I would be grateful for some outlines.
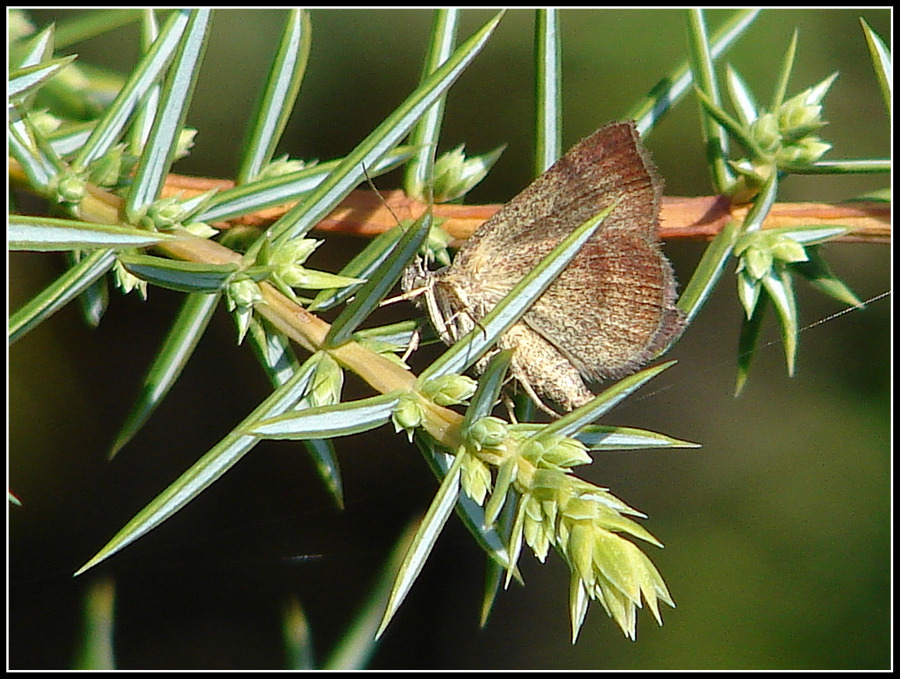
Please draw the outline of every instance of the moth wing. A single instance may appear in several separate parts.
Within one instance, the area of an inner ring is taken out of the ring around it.
[[[460,250],[444,276],[460,281],[480,301],[475,316],[482,316],[570,232],[620,198],[595,235],[525,315],[523,321],[553,345],[585,376],[595,380],[626,375],[647,361],[680,333],[685,320],[675,306],[675,282],[671,266],[658,247],[657,237],[662,183],[632,122],[610,124],[587,137],[487,221]]]
[[[453,266],[466,267],[470,258],[485,258],[515,252],[515,271],[528,272],[543,256],[533,248],[524,247],[528,242],[560,239],[618,199],[623,198],[596,233],[595,239],[610,231],[626,231],[652,240],[656,239],[662,183],[632,121],[606,125],[578,143],[564,156],[483,224],[459,251]]]
[[[602,243],[590,241],[526,314],[523,321],[559,349],[582,374],[593,380],[624,376],[634,371],[671,343],[684,327],[684,315],[675,307],[676,287],[672,267],[654,242],[629,234],[610,234]]]

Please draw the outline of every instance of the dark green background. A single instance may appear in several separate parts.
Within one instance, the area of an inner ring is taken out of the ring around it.
[[[773,319],[744,396],[732,398],[740,308],[729,276],[672,353],[680,362],[604,421],[652,429],[704,444],[697,450],[600,454],[583,475],[650,515],[644,523],[667,547],[646,548],[668,583],[679,608],[665,609],[663,629],[642,611],[636,644],[626,640],[598,606],[593,605],[576,646],[569,643],[567,570],[554,553],[542,567],[527,553],[520,559],[526,585],[501,594],[486,630],[477,629],[484,560],[466,531],[453,519],[373,660],[374,668],[888,668],[890,661],[889,297],[801,333],[796,378],[788,379]],[[72,304],[9,349],[9,483],[24,505],[9,509],[9,663],[14,668],[70,667],[78,643],[82,598],[95,577],[110,574],[117,584],[116,651],[120,668],[280,668],[285,664],[280,635],[281,609],[291,594],[305,606],[319,658],[325,655],[355,611],[405,523],[426,508],[437,486],[416,450],[388,429],[336,442],[345,474],[346,510],[336,512],[298,444],[265,442],[187,508],[93,572],[74,580],[72,574],[141,508],[247,414],[267,394],[267,385],[248,349],[235,347],[233,326],[224,312],[215,320],[180,382],[148,425],[111,465],[103,461],[181,296],[153,288],[148,304],[116,295],[99,330],[87,329]],[[306,80],[281,149],[295,157],[328,159],[345,154],[415,87],[431,20],[430,11],[312,10],[313,46]],[[841,71],[825,103],[833,158],[886,156],[890,131],[857,18],[863,15],[882,36],[890,36],[889,10],[768,10],[727,57],[765,103],[794,27],[800,30],[799,53],[789,95]],[[686,54],[685,14],[674,10],[562,11],[565,145],[620,117]],[[489,178],[470,195],[470,202],[504,202],[527,183],[532,173],[532,11],[512,11],[450,95],[444,131],[445,149],[464,141],[473,154],[510,144]],[[192,156],[175,167],[182,173],[230,178],[235,171],[244,127],[284,20],[282,10],[227,10],[216,13],[205,66],[187,123],[200,129]],[[689,98],[658,126],[647,142],[667,183],[667,195],[706,195],[710,190],[697,128],[697,104]],[[879,245],[832,245],[824,253],[834,269],[864,299],[890,290],[890,249]],[[884,175],[852,178],[792,177],[784,183],[780,200],[836,201],[889,184]],[[63,271],[61,257],[17,253],[10,258],[10,309],[15,309]],[[86,62],[127,72],[138,55],[133,25],[72,49]],[[798,283],[802,323],[815,323],[843,307]],[[310,263],[328,269],[349,258],[362,242],[335,238]],[[684,283],[703,250],[700,244],[670,243],[667,248]],[[466,37],[492,15],[482,10],[463,12],[461,36]],[[38,25],[71,16],[67,11],[34,12]],[[730,12],[712,11],[708,17],[715,28]],[[413,308],[398,304],[393,317],[411,316]],[[399,179],[386,176],[377,185],[394,189]],[[296,555],[316,555],[298,564],[286,560]],[[353,380],[347,394],[367,393]]]

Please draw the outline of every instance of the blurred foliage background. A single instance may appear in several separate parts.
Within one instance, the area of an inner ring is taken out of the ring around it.
[[[484,558],[463,527],[453,519],[371,664],[375,668],[806,668],[888,668],[890,661],[890,296],[801,333],[796,378],[788,379],[774,318],[767,327],[772,343],[759,354],[743,396],[732,398],[740,312],[731,277],[726,279],[671,355],[681,362],[608,416],[608,422],[652,429],[704,444],[698,450],[602,454],[582,473],[650,516],[644,523],[667,547],[647,548],[678,602],[660,629],[642,612],[636,643],[629,642],[595,605],[575,646],[569,645],[567,570],[554,554],[543,567],[527,554],[520,560],[526,584],[501,594],[486,630],[478,629]],[[387,429],[337,442],[344,473],[346,509],[336,510],[298,444],[265,442],[199,499],[98,569],[75,580],[70,576],[140,509],[265,397],[268,387],[250,352],[235,346],[235,329],[224,313],[215,320],[179,383],[142,433],[110,464],[104,459],[180,300],[179,294],[152,288],[149,303],[117,296],[98,330],[86,328],[73,304],[9,349],[9,484],[24,506],[9,508],[9,663],[14,669],[67,668],[76,656],[83,596],[93,579],[105,573],[116,581],[116,654],[120,669],[261,669],[285,667],[280,625],[285,603],[295,595],[308,615],[317,652],[324,656],[348,623],[406,522],[426,508],[437,486],[417,451]],[[313,44],[307,75],[281,151],[295,157],[328,159],[345,154],[415,87],[432,16],[426,10],[312,10]],[[768,10],[726,56],[765,103],[795,26],[801,36],[790,96],[838,69],[841,75],[824,102],[832,158],[886,156],[891,125],[878,95],[858,17],[889,41],[891,10]],[[655,9],[562,11],[565,147],[624,112],[687,54],[683,12]],[[531,179],[533,12],[515,9],[450,94],[444,129],[445,150],[461,142],[474,154],[508,143],[504,156],[468,202],[504,202]],[[187,123],[200,130],[192,156],[175,166],[180,173],[229,178],[236,168],[242,135],[285,16],[278,10],[222,10],[215,15],[206,62]],[[692,98],[671,113],[647,140],[671,195],[703,195],[710,192]],[[890,290],[890,248],[876,245],[831,245],[825,258],[863,300]],[[781,201],[837,201],[889,184],[885,177],[794,177],[783,183]],[[53,255],[14,253],[9,257],[9,308],[15,309],[62,272],[63,260]],[[137,27],[132,25],[74,47],[82,61],[127,73],[137,55]],[[330,238],[309,264],[326,269],[347,260],[362,244],[350,237]],[[810,325],[842,309],[801,283],[798,292],[802,320]],[[671,243],[666,248],[684,282],[702,253],[702,244]],[[464,10],[459,36],[466,37],[492,13]],[[75,10],[33,11],[37,26],[70,18]],[[412,307],[397,304],[384,317],[411,317]],[[731,12],[717,10],[707,14],[714,28]],[[395,188],[399,178],[379,177],[379,188]],[[365,394],[361,385],[350,383],[349,394]]]

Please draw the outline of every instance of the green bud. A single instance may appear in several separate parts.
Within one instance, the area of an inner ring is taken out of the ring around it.
[[[789,263],[807,261],[808,257],[802,245],[788,235],[771,231],[756,231],[744,235],[735,246],[734,253],[742,259],[737,270],[744,273],[754,281],[758,281],[770,274],[776,262]]]
[[[739,270],[737,273],[738,295],[745,312],[747,319],[751,318],[756,307],[761,290],[762,285],[758,279],[754,279],[745,271]]]
[[[465,194],[465,186],[461,181],[464,171],[465,157],[462,145],[457,148],[443,154],[434,163],[433,186],[434,198],[435,202],[444,202]]]
[[[116,146],[101,157],[90,164],[89,169],[89,177],[91,181],[99,186],[115,186],[118,182],[122,173],[124,151],[121,146]]]
[[[219,231],[211,227],[206,222],[191,222],[184,225],[184,229],[191,234],[199,238],[208,239],[218,235]]]
[[[803,246],[795,240],[785,235],[780,235],[771,245],[770,250],[774,258],[785,263],[793,263],[797,262],[808,261],[808,257]]]
[[[743,268],[752,279],[759,280],[769,274],[772,268],[773,258],[770,252],[756,248],[750,248],[744,255],[742,259]]]
[[[422,394],[441,406],[455,405],[467,402],[477,388],[477,382],[467,376],[456,374],[449,374],[425,381],[420,390]]]
[[[194,139],[198,131],[192,128],[183,128],[180,132],[176,145],[173,160],[178,160],[188,156],[190,151],[194,144]]]
[[[530,437],[524,440],[519,448],[519,455],[537,468],[543,468],[542,462],[543,456],[546,449],[543,439]]]
[[[278,248],[272,257],[272,262],[276,267],[284,265],[302,265],[314,251],[321,245],[323,241],[315,239],[305,238],[297,238]]]
[[[30,121],[39,135],[45,138],[54,132],[61,125],[61,120],[46,110],[40,110],[38,111],[32,111],[29,116]]]
[[[593,529],[589,521],[579,521],[574,523],[570,529],[567,542],[565,546],[565,551],[568,559],[580,577],[587,587],[592,587],[595,579],[593,559],[595,542]]]
[[[555,499],[543,499],[540,500],[542,512],[545,517],[545,520],[548,526],[555,526],[557,520],[559,505]]]
[[[791,141],[798,140],[819,129],[826,124],[822,119],[822,106],[817,103],[811,103],[807,101],[809,90],[808,90],[783,103],[777,112],[778,118],[778,124],[782,134],[786,140]]]
[[[463,144],[456,148],[441,155],[435,162],[433,192],[435,202],[445,202],[453,200],[464,195],[482,180],[502,152],[503,147],[482,156],[476,156],[466,159]]]
[[[396,432],[406,431],[410,442],[412,439],[414,430],[422,425],[425,416],[424,411],[416,396],[412,392],[401,396],[392,413],[392,420]]]
[[[523,534],[525,541],[532,549],[539,561],[544,562],[554,538],[554,522],[548,519],[540,509],[540,504],[534,497],[529,496],[521,501],[525,502],[525,516],[523,524]]]
[[[462,465],[460,480],[461,486],[468,496],[480,506],[483,506],[487,493],[491,487],[491,475],[489,467],[482,461],[472,455],[466,455]],[[462,452],[460,454],[466,454]]]
[[[562,512],[569,519],[573,521],[592,521],[598,516],[598,509],[603,506],[593,499],[570,496],[564,504]]]
[[[340,403],[344,374],[338,363],[328,354],[324,352],[319,352],[318,359],[310,387],[305,398],[311,407]]]
[[[146,219],[157,229],[164,230],[172,227],[179,223],[185,215],[185,211],[178,198],[173,196],[158,200],[149,207],[146,214]]]
[[[249,308],[253,305],[263,301],[262,294],[258,284],[249,278],[243,277],[237,277],[228,284],[226,291],[226,299],[229,311],[233,311],[236,308]]]
[[[87,192],[86,186],[84,181],[73,173],[65,172],[58,179],[55,190],[56,196],[56,201],[62,203],[80,203],[84,198]]]
[[[252,307],[248,306],[239,306],[233,312],[233,316],[235,320],[238,332],[238,344],[240,345],[244,338],[252,320]]]
[[[780,150],[777,155],[778,163],[787,164],[806,165],[814,163],[832,148],[831,144],[821,141],[820,137],[808,136]]]
[[[751,136],[764,151],[773,152],[778,149],[781,143],[781,132],[778,121],[774,115],[770,113],[764,113],[751,123],[749,132]]]
[[[365,282],[364,279],[353,278],[316,270],[308,269],[298,266],[291,269],[287,279],[282,276],[282,280],[291,287],[310,290],[318,290],[347,287],[353,285]]]
[[[585,445],[576,439],[566,437],[562,437],[559,441],[555,442],[553,446],[545,450],[543,461],[548,464],[564,469],[583,464],[589,464],[592,460],[588,454]]]
[[[307,163],[298,159],[291,159],[286,155],[284,155],[265,166],[259,174],[258,178],[278,177],[300,171],[315,164],[315,163]]]
[[[491,416],[487,416],[479,419],[472,424],[467,433],[467,444],[472,450],[479,451],[485,448],[496,449],[503,447],[509,435],[506,422],[498,418]]]
[[[528,439],[522,449],[521,455],[537,467],[546,468],[566,469],[570,467],[591,462],[591,457],[587,454],[585,446],[579,441],[559,435]]]
[[[434,261],[444,266],[449,266],[451,259],[448,248],[452,240],[451,236],[436,224],[429,230],[429,234],[425,244],[425,251],[430,253]]]
[[[265,254],[261,250],[258,261],[267,261],[273,266],[275,274],[287,287],[307,289],[324,289],[345,287],[363,282],[363,280],[305,268],[303,264],[314,251],[323,241],[314,239],[298,238],[279,248],[273,254]]]
[[[123,294],[127,294],[136,289],[143,300],[147,299],[148,284],[125,269],[121,262],[116,261],[113,270],[113,275],[116,286],[121,290]]]

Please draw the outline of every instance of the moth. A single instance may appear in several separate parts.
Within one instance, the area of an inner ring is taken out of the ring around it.
[[[422,290],[418,303],[424,307],[440,338],[449,346],[466,334],[571,231],[618,200],[617,204],[593,236],[521,319],[497,340],[496,348],[513,350],[510,374],[534,401],[549,413],[544,398],[567,411],[583,405],[594,396],[588,384],[629,375],[669,346],[682,332],[686,318],[676,306],[676,284],[672,266],[659,247],[658,230],[662,182],[633,121],[608,124],[584,139],[475,231],[447,267],[430,273],[419,261],[406,270],[401,284],[405,293]],[[491,354],[478,360],[474,370],[482,372]]]

